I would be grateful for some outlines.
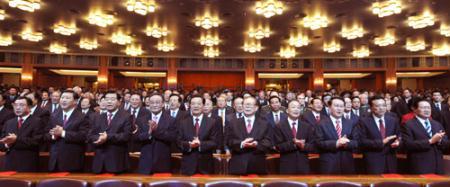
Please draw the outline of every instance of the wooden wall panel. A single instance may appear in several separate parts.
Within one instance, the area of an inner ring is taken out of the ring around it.
[[[197,87],[202,87],[208,90],[214,90],[222,88],[237,89],[244,88],[245,84],[245,76],[244,72],[178,72],[178,87],[182,86],[183,90],[191,90]]]

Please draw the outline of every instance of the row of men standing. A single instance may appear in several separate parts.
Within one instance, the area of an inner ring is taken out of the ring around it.
[[[316,152],[320,154],[320,172],[324,174],[351,174],[355,172],[353,156],[354,150],[359,147],[363,154],[368,173],[388,173],[397,172],[396,149],[402,145],[407,151],[412,173],[442,173],[442,151],[448,148],[448,142],[440,124],[430,118],[430,103],[423,101],[416,102],[416,117],[400,128],[398,121],[395,117],[386,115],[386,104],[383,98],[372,98],[370,102],[372,114],[355,121],[344,117],[345,100],[341,98],[331,98],[329,106],[330,115],[315,122],[307,122],[301,118],[301,103],[295,100],[289,103],[285,117],[280,116],[279,123],[272,125],[266,116],[254,115],[259,111],[254,97],[244,98],[242,104],[242,113],[228,119],[223,128],[223,118],[214,117],[214,113],[204,114],[204,109],[208,102],[200,96],[193,96],[189,103],[190,114],[177,120],[167,112],[163,112],[164,103],[162,95],[150,95],[149,113],[136,118],[136,111],[119,110],[120,95],[115,92],[108,92],[104,97],[107,113],[85,116],[81,110],[76,109],[77,94],[72,91],[64,91],[61,96],[60,110],[50,116],[48,123],[34,113],[30,116],[30,109],[33,104],[29,98],[19,97],[14,102],[14,112],[16,116],[6,122],[3,128],[0,149],[7,152],[5,163],[6,169],[20,171],[36,171],[39,155],[39,146],[43,141],[51,143],[49,167],[49,171],[82,171],[84,164],[84,154],[87,141],[93,144],[95,153],[92,169],[95,173],[109,172],[114,173],[126,172],[128,168],[128,146],[131,139],[140,142],[139,172],[147,174],[171,171],[171,145],[174,141],[183,154],[181,165],[181,174],[191,175],[196,173],[209,174],[213,173],[213,160],[212,153],[223,146],[230,150],[232,155],[229,167],[230,174],[242,175],[249,174],[266,174],[265,161],[267,152],[276,151],[280,152],[280,174],[310,174],[308,153]]]

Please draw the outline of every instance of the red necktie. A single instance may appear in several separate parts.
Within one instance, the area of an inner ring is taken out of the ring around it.
[[[294,138],[296,138],[297,132],[296,128],[295,125],[296,127],[296,122],[293,122],[292,125],[292,133]]]
[[[251,130],[252,130],[251,121],[249,118],[247,121],[248,122],[247,125],[246,129],[248,134],[250,134]]]
[[[63,127],[65,127],[67,123],[68,119],[67,121],[67,116],[68,115],[64,114],[63,119]]]
[[[319,122],[320,120],[320,116],[316,116],[315,119],[316,117],[316,122]]]
[[[23,118],[21,117],[19,117],[18,124],[18,129],[20,129],[23,123]]]
[[[110,126],[112,119],[112,113],[108,113],[108,120],[107,118],[108,122],[108,126]]]
[[[384,124],[382,119],[380,119],[379,122],[379,126],[381,135],[383,139],[386,137],[386,133]]]
[[[335,124],[336,122],[336,131],[339,138],[341,138],[342,128],[341,127],[340,120],[336,120]]]
[[[199,133],[199,125],[200,127],[199,122],[199,118],[195,118],[195,127],[196,137],[198,137]]]

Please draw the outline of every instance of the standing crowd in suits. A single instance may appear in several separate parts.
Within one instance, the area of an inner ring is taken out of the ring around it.
[[[181,153],[180,173],[184,175],[214,174],[214,154],[230,154],[228,173],[234,175],[267,174],[266,159],[267,154],[279,154],[279,174],[311,174],[309,154],[318,154],[318,171],[322,174],[356,174],[354,153],[362,154],[366,174],[398,173],[397,153],[407,154],[408,171],[412,174],[444,173],[443,155],[450,151],[450,143],[447,136],[450,131],[449,93],[436,90],[422,92],[405,89],[396,95],[363,91],[343,91],[339,95],[335,89],[313,93],[310,89],[304,92],[250,91],[234,92],[227,90],[215,93],[198,90],[187,93],[175,90],[113,90],[95,93],[76,87],[63,90],[35,90],[12,87],[0,95],[0,151],[5,152],[3,169],[24,172],[39,172],[39,152],[49,152],[48,172],[84,172],[85,152],[93,152],[92,173],[124,173],[130,171],[129,152],[140,152],[138,172],[144,174],[172,172],[171,154],[175,152]]]

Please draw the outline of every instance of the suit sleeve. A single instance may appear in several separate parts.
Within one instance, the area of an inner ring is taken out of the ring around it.
[[[235,152],[243,152],[243,149],[241,149],[241,143],[243,140],[236,134],[235,129],[237,125],[237,124],[230,123],[229,127],[228,128],[229,132],[227,132],[227,146],[232,150]]]
[[[186,140],[188,139],[184,136],[183,129],[182,125],[179,125],[177,131],[177,146],[179,147],[182,152],[189,152],[191,149],[189,143],[190,140]]]
[[[257,147],[256,145],[256,150],[263,153],[267,153],[273,146],[272,141],[272,133],[273,133],[270,128],[271,128],[269,124],[265,123],[263,123],[265,127],[265,128],[262,135],[260,140],[256,140],[258,141]]]
[[[176,124],[174,119],[170,119],[168,123],[168,128],[164,130],[163,130],[156,129],[156,131],[152,132],[152,137],[154,137],[156,139],[167,142],[169,143],[174,141],[176,138]]]
[[[72,130],[66,130],[65,133],[64,141],[66,142],[73,143],[85,143],[87,138],[87,134],[89,130],[89,124],[87,116],[83,116],[80,122],[79,123],[78,129]]]
[[[121,131],[111,133],[107,133],[107,142],[116,143],[124,143],[128,142],[130,138],[132,133],[131,130],[131,125],[132,117],[130,114],[123,122],[123,126]]]
[[[92,124],[91,128],[89,132],[88,141],[92,143],[93,142],[97,141],[99,137],[99,134],[101,130],[99,122],[99,117],[97,114],[96,116],[92,117]]]
[[[304,151],[311,152],[309,153],[317,152],[316,143],[317,145],[317,137],[315,132],[316,130],[317,129],[313,127],[315,126],[310,124],[308,130],[307,138],[305,140],[305,144]]]
[[[402,139],[404,147],[405,150],[410,151],[428,151],[431,147],[431,146],[428,139],[420,139],[418,140],[414,139],[414,136],[410,126],[412,124],[408,123],[404,125],[402,125],[401,129]]]
[[[39,123],[37,124],[32,124],[33,126],[33,128],[30,136],[23,136],[17,135],[17,137],[16,141],[13,145],[15,149],[28,149],[33,148],[39,146],[42,139],[43,134],[41,133],[43,132],[42,127],[43,126],[41,121],[40,119],[36,119],[31,123]]]
[[[384,146],[382,140],[380,139],[372,139],[368,136],[369,132],[367,128],[366,123],[362,120],[361,119],[359,125],[358,123],[359,138],[359,143],[360,147],[363,151],[365,150],[382,151]]]
[[[218,146],[218,142],[220,142],[216,139],[220,136],[218,136],[219,130],[216,125],[215,120],[213,120],[213,121],[210,134],[209,135],[207,140],[204,140],[200,142],[200,148],[201,152],[205,152],[214,151]]]
[[[324,127],[322,125],[324,124],[320,124],[320,126],[316,128],[317,146],[317,148],[321,151],[336,151],[337,149],[336,144],[337,140],[329,140],[325,139]]]
[[[292,152],[297,150],[297,147],[293,140],[286,139],[284,136],[281,128],[277,126],[277,127],[274,128],[274,141],[276,146],[280,152],[281,153],[285,153]]]

